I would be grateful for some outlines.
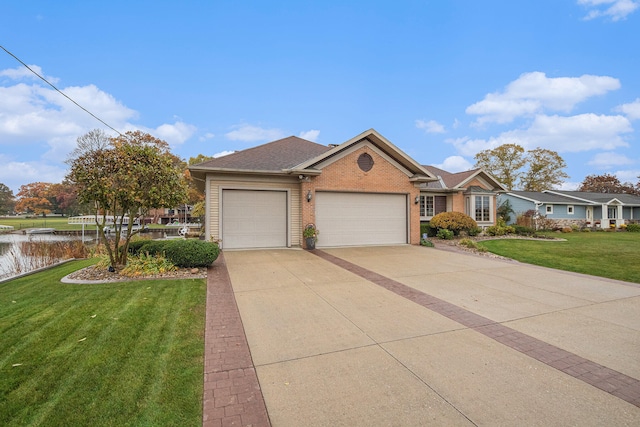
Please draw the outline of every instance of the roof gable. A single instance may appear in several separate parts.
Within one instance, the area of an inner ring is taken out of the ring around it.
[[[405,153],[372,128],[339,145],[331,148],[327,151],[313,158],[303,162],[292,168],[292,172],[303,172],[306,170],[313,170],[318,167],[322,167],[338,159],[346,153],[351,151],[359,145],[364,144],[370,144],[382,153],[390,160],[405,169],[409,176],[413,176],[415,180],[422,181],[431,181],[437,178],[433,175]]]
[[[496,179],[482,168],[478,168],[466,171],[451,173],[433,166],[425,165],[423,167],[433,174],[437,176],[444,185],[443,189],[463,189],[476,177],[480,178],[494,187],[488,190],[496,189],[500,191],[507,191],[507,189]],[[431,182],[428,187],[433,188],[439,188],[432,186]]]

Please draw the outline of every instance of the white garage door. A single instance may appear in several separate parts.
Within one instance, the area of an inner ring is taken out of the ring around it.
[[[264,248],[287,247],[287,192],[281,191],[233,190],[222,190],[222,245],[224,249],[245,248]]]
[[[319,231],[319,235],[317,243],[317,247],[362,245],[402,244],[407,242],[407,195],[387,194],[316,192],[316,225]]]

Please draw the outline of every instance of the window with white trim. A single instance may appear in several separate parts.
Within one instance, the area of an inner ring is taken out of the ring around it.
[[[617,211],[618,211],[617,207],[608,207],[608,218],[612,219],[616,219],[617,217]]]
[[[475,200],[475,220],[478,222],[489,222],[491,219],[490,211],[491,213],[490,200],[490,196],[481,196],[477,195],[474,196]]]
[[[572,205],[568,205],[567,208],[567,214],[572,215],[574,214],[574,206]]]
[[[434,216],[434,196],[420,195],[420,217],[430,217]]]
[[[546,211],[545,209],[546,214],[553,214],[553,205],[546,205]]]

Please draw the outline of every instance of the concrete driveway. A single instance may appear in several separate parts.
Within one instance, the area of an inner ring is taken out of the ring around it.
[[[243,328],[250,354],[236,364],[219,362],[221,356],[241,354],[244,343],[226,351],[210,340],[236,339],[221,319],[208,336],[208,354],[205,366],[205,425],[243,424],[283,426],[566,425],[640,425],[640,286],[483,257],[412,246],[325,249],[321,251],[283,250],[226,252],[217,276],[210,276],[209,287],[228,271],[231,287],[225,295],[234,295],[241,322],[236,321],[238,341]],[[207,316],[209,332],[211,317],[234,298],[217,298],[218,291],[210,291]],[[256,376],[242,395],[232,379],[236,375]],[[263,411],[266,405],[267,420],[250,411]]]

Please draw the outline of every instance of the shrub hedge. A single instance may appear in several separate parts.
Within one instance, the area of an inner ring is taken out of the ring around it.
[[[212,264],[218,257],[220,250],[218,244],[214,242],[208,242],[192,239],[178,239],[167,241],[164,249],[166,257],[177,266],[186,268],[197,267],[206,267]]]
[[[147,254],[151,256],[159,255],[163,255],[172,263],[176,266],[184,268],[201,267],[206,267],[212,264],[218,257],[220,250],[217,243],[193,239],[176,239],[172,240],[143,240],[130,243],[129,248],[130,253],[134,255]]]
[[[428,237],[435,237],[437,230],[436,228],[432,227],[430,223],[421,223],[420,226],[420,235],[422,238],[422,235],[426,233]]]
[[[640,232],[640,224],[627,224],[626,230],[629,232]]]

